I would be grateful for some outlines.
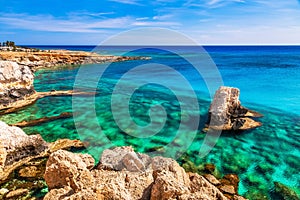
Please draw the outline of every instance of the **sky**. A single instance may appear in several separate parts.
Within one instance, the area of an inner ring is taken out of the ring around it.
[[[252,44],[300,44],[300,2],[296,0],[190,0],[183,1],[179,0],[88,0],[82,1],[72,0],[0,0],[0,41],[12,40],[21,45],[96,45],[112,36],[132,29],[153,27],[158,28],[165,28],[179,32],[189,37],[201,45]]]

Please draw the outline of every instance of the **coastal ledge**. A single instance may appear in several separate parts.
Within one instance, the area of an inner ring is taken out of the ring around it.
[[[147,60],[151,59],[150,57],[134,56],[123,56],[105,55],[101,55],[94,52],[77,51],[61,50],[47,50],[49,51],[27,52],[0,51],[0,60],[7,61],[12,61],[17,63],[23,66],[28,66],[31,70],[35,71],[39,69],[45,68],[49,68],[57,66],[73,65],[90,64],[102,63],[111,62],[119,62],[133,60]]]
[[[29,96],[26,96],[26,98],[16,101],[12,102],[8,104],[0,104],[0,114],[6,114],[15,112],[27,106],[34,104],[37,100],[45,97],[54,96],[74,96],[72,95],[81,96],[92,96],[96,94],[92,92],[85,92],[69,90],[65,90],[67,91],[59,91],[39,92],[35,92]]]

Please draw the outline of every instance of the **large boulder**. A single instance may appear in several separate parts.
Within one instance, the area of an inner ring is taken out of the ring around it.
[[[33,135],[29,136],[23,132],[20,128],[12,126],[8,126],[5,122],[0,121],[0,171],[3,171],[7,167],[16,163],[24,159],[29,157],[36,156],[48,149],[48,144],[44,141],[40,135]]]
[[[263,125],[259,122],[254,121],[251,117],[261,117],[262,115],[257,112],[248,109],[242,106],[240,100],[239,101],[240,90],[237,88],[221,86],[216,92],[213,100],[210,107],[209,112],[209,116],[207,124],[207,128],[218,130],[243,130],[252,129]]]
[[[47,164],[45,175],[45,179],[50,190],[44,199],[88,199],[96,199],[109,200],[107,199],[129,200],[142,199],[140,200],[169,199],[208,199],[215,200],[219,199],[224,200],[228,199],[220,190],[200,175],[191,173],[186,173],[184,170],[176,161],[169,158],[157,157],[151,158],[144,154],[135,153],[131,147],[117,147],[117,148],[104,151],[101,158],[101,163],[92,169],[88,167],[91,157],[87,155],[76,154],[61,150],[51,154]]]
[[[82,155],[78,154],[74,154],[70,152],[63,150],[59,150],[51,154],[47,162],[46,169],[44,177],[49,189],[57,188],[61,188],[65,186],[69,186],[75,191],[83,189],[87,187],[93,187],[93,178],[91,173],[88,168],[94,165],[94,159],[90,156],[86,154]]]
[[[4,107],[10,104],[11,103],[21,99],[24,99],[24,97],[32,95],[35,91],[33,85],[34,77],[33,73],[29,68],[28,66],[23,66],[11,61],[0,61],[0,107]]]

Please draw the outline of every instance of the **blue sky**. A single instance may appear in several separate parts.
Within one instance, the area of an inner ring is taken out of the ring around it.
[[[178,31],[190,37],[200,44],[300,44],[300,5],[298,0],[279,0],[275,1],[267,0],[188,0],[184,1],[176,0],[88,0],[84,1],[70,0],[0,0],[0,41],[12,40],[19,44],[73,44],[77,45],[92,44],[98,44],[105,39],[120,32],[136,28],[153,27],[167,28]]]

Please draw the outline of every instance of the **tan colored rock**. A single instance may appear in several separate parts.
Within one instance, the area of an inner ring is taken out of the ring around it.
[[[28,157],[38,155],[48,149],[48,145],[42,138],[40,135],[33,135],[29,136],[23,132],[23,130],[17,127],[9,126],[5,123],[0,121],[0,150],[2,153],[0,159],[0,168],[4,169],[5,167],[13,164],[16,162]]]
[[[227,199],[215,186],[210,183],[203,177],[198,174],[192,173],[190,173],[189,176],[191,181],[190,188],[191,193],[197,193],[197,195],[209,196],[208,200],[209,199],[227,200],[225,199]]]
[[[247,200],[247,199],[241,196],[235,195],[234,194],[233,200]]]
[[[40,172],[36,166],[27,166],[29,167],[25,167],[19,170],[19,175],[20,177],[29,178],[33,178],[37,176]]]
[[[142,200],[171,199],[180,199],[184,200],[193,199],[226,200],[227,198],[212,184],[203,177],[197,174],[187,173],[179,166],[177,162],[169,158],[157,157],[151,158],[142,154],[131,154],[135,151],[130,147],[120,147],[104,152],[100,160],[104,162],[96,168],[88,169],[90,157],[87,155],[76,154],[61,150],[51,154],[47,164],[45,178],[51,192],[46,195],[45,200],[52,199],[93,199],[108,200],[112,199],[125,200],[134,200],[138,199]],[[132,165],[137,167],[140,164],[145,167],[144,171],[140,170],[131,170]],[[124,163],[129,162],[129,169]],[[107,158],[116,159],[112,162]],[[121,165],[120,171],[115,170]],[[128,156],[128,154],[133,155],[137,156]],[[137,160],[140,163],[136,164]]]
[[[69,150],[71,148],[82,148],[84,147],[84,143],[79,140],[62,139],[59,139],[54,142],[49,144],[50,151],[53,152],[57,151],[58,150]]]
[[[32,72],[27,66],[23,66],[19,65],[15,62],[9,61],[0,61],[0,108],[3,106],[8,105],[8,104],[24,98],[31,95],[35,92],[33,85],[34,76]]]
[[[217,178],[210,174],[207,174],[203,175],[208,181],[214,185],[220,185],[221,183]]]
[[[245,130],[254,128],[258,127],[262,125],[262,123],[258,122],[248,117],[259,117],[263,116],[258,112],[252,111],[242,106],[239,99],[240,92],[238,88],[236,88],[221,86],[216,92],[213,100],[210,107],[209,112],[209,116],[207,124],[207,128],[218,130]]]
[[[169,171],[162,171],[158,173],[151,190],[151,200],[156,200],[158,199],[163,200],[176,199],[180,196],[184,194],[188,194],[189,190],[188,185],[184,185],[184,180],[179,179],[179,180],[175,178],[173,173]]]
[[[236,194],[238,192],[238,188],[239,182],[240,181],[238,176],[235,174],[228,174],[222,177],[224,178],[221,179],[221,183],[224,185],[232,185],[234,187],[235,191]]]
[[[150,162],[149,163],[150,159],[149,156],[135,153],[132,147],[118,147],[113,150],[108,149],[104,151],[100,159],[101,165],[98,167],[104,169],[110,169],[117,170],[119,171],[124,169],[130,171],[142,171],[146,169]]]
[[[188,175],[186,174],[185,170],[181,167],[179,165],[176,161],[170,158],[166,158],[158,156],[159,157],[154,157],[152,160],[152,169],[154,173],[154,177],[159,173],[163,171],[169,171],[174,174],[173,175],[177,181],[182,182],[182,184],[187,185],[191,184],[190,183],[190,180]]]
[[[57,188],[61,188],[65,186],[69,186],[75,191],[77,191],[84,188],[88,188],[93,186],[93,177],[91,173],[88,169],[90,165],[89,160],[88,164],[82,160],[82,157],[77,154],[74,154],[70,152],[62,150],[59,150],[51,154],[47,162],[46,169],[44,177],[49,189]],[[87,158],[89,155],[84,156]],[[91,155],[89,159],[91,161]]]
[[[235,194],[235,191],[234,186],[230,185],[224,185],[220,187],[220,191],[221,190],[226,193],[231,194]]]
[[[68,186],[65,186],[65,187],[57,189],[52,189],[51,191],[47,193],[43,199],[44,200],[56,200],[65,199],[65,198],[74,194],[74,192],[72,188]]]
[[[7,192],[6,199],[17,199],[17,197],[22,196],[23,196],[29,193],[29,190],[27,189],[17,189],[13,191],[10,191],[8,194]]]
[[[150,199],[150,187],[153,182],[152,172],[140,172],[118,171],[97,170],[93,170],[93,172],[96,182],[95,184],[99,195],[101,195],[103,199],[110,199],[112,196],[116,199],[124,199],[128,200],[133,199],[131,200],[140,199]]]

